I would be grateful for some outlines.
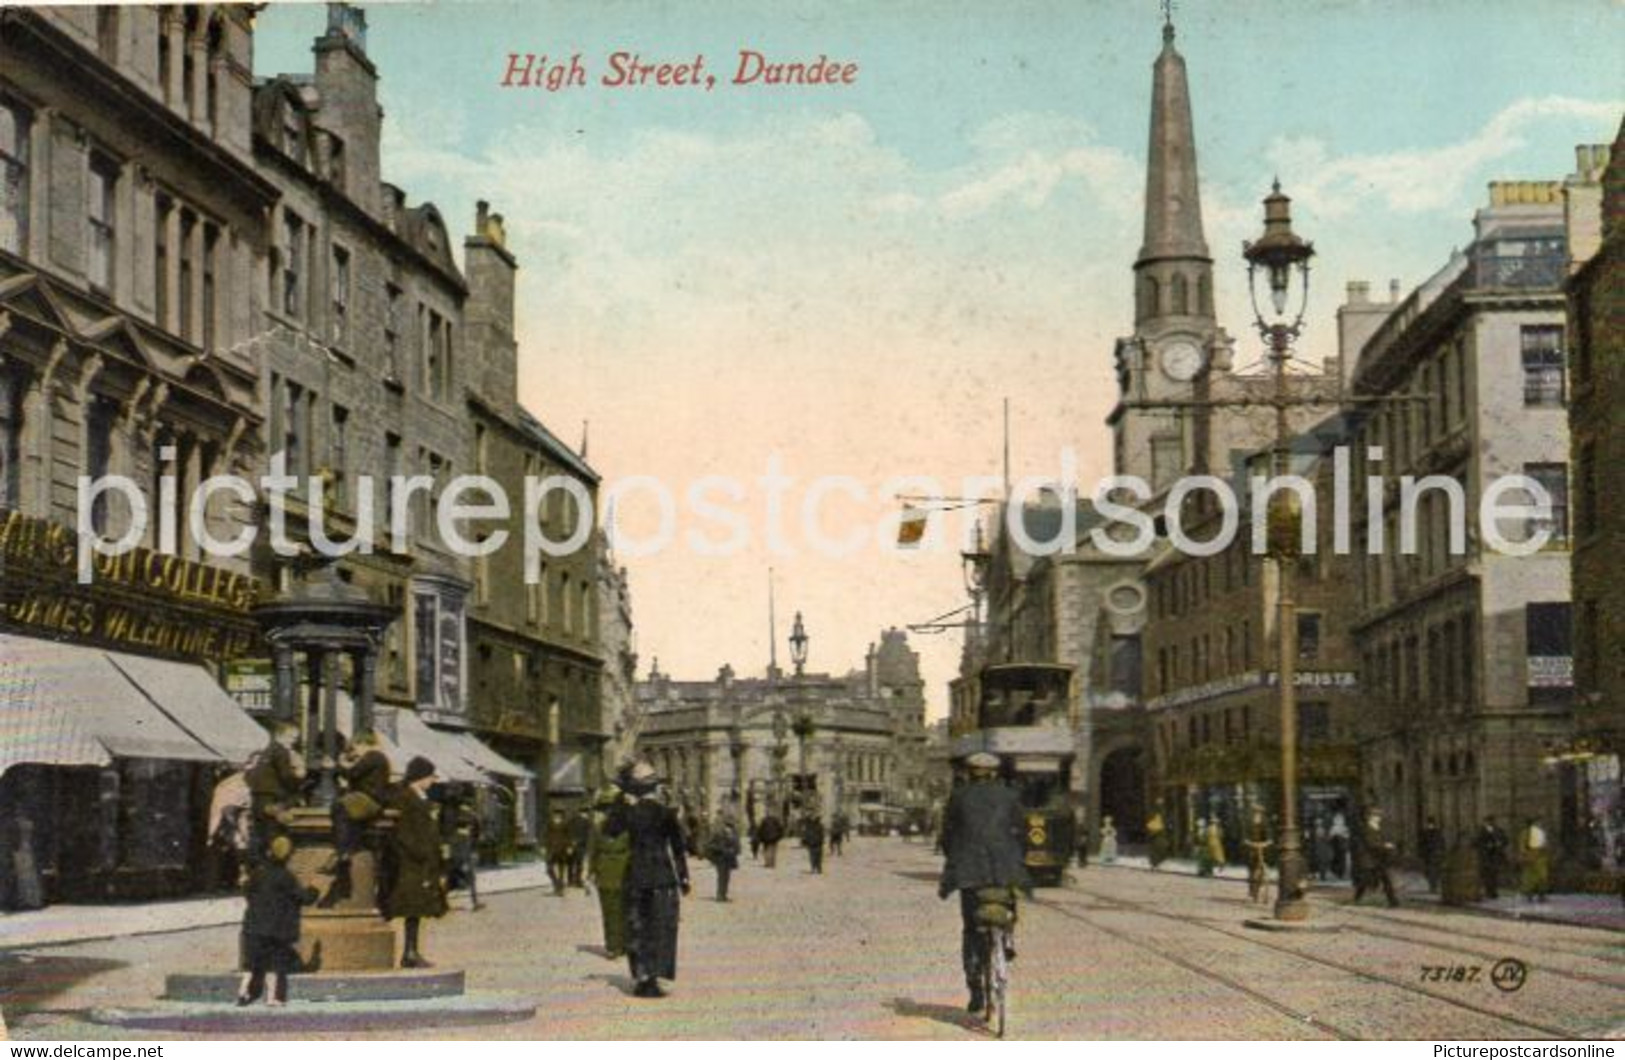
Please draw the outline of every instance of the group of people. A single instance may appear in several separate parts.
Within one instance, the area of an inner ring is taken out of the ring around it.
[[[335,790],[329,809],[332,831],[332,854],[312,873],[326,888],[303,884],[288,866],[295,849],[289,829],[296,808],[309,796],[310,780],[298,750],[298,726],[282,722],[274,726],[267,746],[217,789],[214,830],[215,843],[232,848],[242,864],[239,880],[247,899],[243,925],[246,970],[237,1001],[244,1006],[266,997],[268,1004],[279,1005],[287,999],[287,976],[301,968],[297,949],[304,906],[340,907],[354,897],[353,863],[364,848],[368,827],[387,812],[395,814],[388,841],[378,849],[377,894],[362,896],[386,918],[403,920],[403,944],[399,963],[402,968],[431,968],[422,951],[422,923],[448,912],[448,891],[454,886],[469,890],[471,909],[479,909],[476,868],[479,819],[471,792],[430,794],[439,781],[434,763],[420,755],[409,760],[399,781],[393,781],[393,768],[374,733],[362,732],[342,748],[334,767]],[[235,792],[247,793],[245,801],[233,802]]]

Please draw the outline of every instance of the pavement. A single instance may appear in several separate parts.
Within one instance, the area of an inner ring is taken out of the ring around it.
[[[1403,904],[1454,910],[1502,919],[1525,920],[1594,928],[1625,933],[1625,905],[1617,895],[1565,893],[1551,894],[1545,902],[1530,901],[1515,893],[1515,888],[1504,889],[1501,897],[1462,907],[1444,907],[1437,893],[1429,893],[1423,873],[1397,869],[1392,876],[1397,894]],[[1110,863],[1092,862],[1091,867],[1153,872],[1146,856],[1124,855]],[[1330,897],[1352,898],[1352,884],[1343,880],[1311,881],[1311,891]],[[1167,859],[1154,871],[1197,877],[1195,860]],[[1238,866],[1228,866],[1211,881],[1217,884],[1227,881],[1245,886],[1246,871]],[[1272,869],[1268,875],[1273,885],[1276,874]]]
[[[1612,930],[1489,916],[1408,902],[1401,909],[1350,904],[1334,890],[1317,888],[1310,897],[1312,918],[1340,929],[1332,935],[1294,936],[1249,930],[1244,922],[1258,913],[1237,881],[1200,879],[1181,871],[1138,871],[1127,865],[1079,869],[1065,887],[1040,890],[1022,909],[1012,987],[1010,1037],[1046,1039],[1625,1039],[1625,948]],[[537,875],[482,874],[484,911],[457,910],[426,928],[425,953],[442,968],[466,968],[470,989],[536,1004],[533,1018],[490,1026],[435,1026],[415,1036],[436,1039],[986,1039],[986,1029],[964,1012],[957,903],[936,898],[937,861],[927,845],[866,837],[814,876],[798,849],[784,849],[776,871],[746,861],[734,878],[732,902],[715,902],[710,867],[695,863],[695,893],[683,901],[677,980],[663,1001],[633,998],[625,963],[603,955],[596,899],[576,889],[556,898]],[[60,944],[42,943],[0,952],[0,1006],[14,1038],[36,1040],[217,1038],[225,1035],[206,1010],[175,1027],[113,1029],[91,1021],[95,1011],[155,1008],[167,972],[229,969],[236,952],[235,920],[165,931],[144,914],[131,922],[143,934],[119,933],[110,919],[98,922],[103,937]],[[325,1035],[338,1039],[399,1037],[399,1031],[362,1022]],[[309,1038],[267,1019],[251,1032],[266,1038]]]

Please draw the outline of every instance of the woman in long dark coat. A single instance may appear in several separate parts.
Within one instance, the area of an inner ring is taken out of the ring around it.
[[[630,858],[623,886],[627,948],[635,996],[649,999],[664,996],[657,979],[675,980],[680,894],[689,894],[690,886],[684,834],[676,813],[655,797],[659,782],[651,766],[641,762],[616,781],[634,802],[607,821],[605,831],[611,838],[624,832],[631,836]]]
[[[393,834],[395,873],[386,904],[387,916],[405,920],[404,940],[401,968],[426,968],[432,966],[420,953],[421,918],[438,918],[446,913],[447,905],[443,881],[444,867],[441,851],[441,834],[426,792],[434,780],[435,767],[428,759],[418,756],[408,764],[404,780],[392,803],[399,815]]]

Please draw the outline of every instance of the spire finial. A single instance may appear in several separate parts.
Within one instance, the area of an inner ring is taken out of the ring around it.
[[[1174,4],[1173,0],[1162,0],[1162,5],[1164,17],[1163,38],[1165,42],[1171,43],[1174,38],[1173,12]]]

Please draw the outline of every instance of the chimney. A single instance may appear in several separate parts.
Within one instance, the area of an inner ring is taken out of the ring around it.
[[[326,33],[315,41],[315,86],[319,100],[316,123],[341,141],[345,167],[345,189],[349,197],[372,216],[382,218],[380,148],[382,113],[377,101],[377,72],[366,53],[366,14],[359,8],[345,3],[329,3]]]
[[[1348,281],[1346,300],[1349,305],[1365,305],[1369,299],[1370,283],[1365,281]]]
[[[469,379],[474,390],[486,404],[511,416],[517,411],[516,284],[517,262],[506,246],[502,214],[492,213],[487,201],[477,202],[474,232],[464,240],[464,267],[469,293],[464,309],[465,359],[470,366]]]
[[[1401,281],[1397,278],[1392,278],[1389,285],[1390,303],[1397,303],[1400,301],[1401,287]]]

